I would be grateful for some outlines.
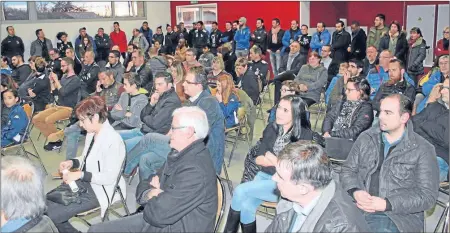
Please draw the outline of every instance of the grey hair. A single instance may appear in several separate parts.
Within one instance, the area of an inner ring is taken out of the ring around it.
[[[292,172],[290,179],[296,183],[303,182],[310,184],[316,189],[322,189],[330,183],[332,179],[330,163],[328,157],[321,146],[314,144],[312,144],[308,141],[301,140],[294,143],[289,144],[280,152],[279,159],[279,166],[285,168]]]
[[[6,156],[1,159],[1,188],[2,192],[1,197],[1,209],[7,220],[12,220],[22,218],[33,219],[43,214],[46,209],[46,200],[44,190],[44,176],[41,168],[35,165],[31,160],[17,156]]]
[[[172,115],[174,118],[176,114],[177,115],[179,116],[179,122],[181,127],[190,127],[194,128],[196,139],[203,139],[207,137],[209,130],[209,126],[207,116],[205,112],[199,107],[195,106],[191,106],[189,107],[182,107],[175,110]]]

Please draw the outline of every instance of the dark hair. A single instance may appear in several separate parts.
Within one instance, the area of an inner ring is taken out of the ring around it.
[[[202,88],[205,89],[207,88],[207,77],[205,74],[204,68],[201,66],[197,67],[194,67],[190,68],[190,70],[186,73],[191,73],[195,75],[195,83],[200,84],[204,87]]]
[[[215,21],[211,23],[215,25],[217,26],[219,24]]]
[[[301,97],[297,95],[287,95],[280,99],[280,103],[282,99],[283,100],[289,101],[291,103],[292,121],[293,123],[292,128],[291,141],[294,142],[300,140],[302,135],[302,130],[306,129],[309,130],[311,129],[311,126],[307,116],[307,104],[303,101]]]
[[[396,25],[399,33],[401,32],[401,26],[399,21],[395,20],[393,20],[389,26],[389,31],[391,27],[394,23]]]
[[[162,31],[162,26],[158,26],[157,29],[161,29]]]
[[[325,29],[326,26],[324,22],[320,21],[319,23],[318,21],[318,24],[322,24],[322,28],[323,26]]]
[[[9,29],[11,26],[12,28],[14,27],[10,25],[10,26],[7,26],[6,29],[7,33]]]
[[[53,48],[49,50],[49,52],[52,51],[56,54],[60,55],[59,54],[59,50],[55,48]]]
[[[390,63],[399,63],[401,69],[404,69],[405,67],[403,61],[398,59],[392,59],[391,58]]]
[[[10,59],[6,56],[2,56],[2,61],[7,63],[8,67],[9,65],[10,67],[11,63]]]
[[[302,24],[301,27],[306,27],[308,30],[309,28],[306,24]]]
[[[5,74],[1,74],[1,86],[2,86],[8,89],[15,90],[15,87],[13,79],[12,80],[11,76]]]
[[[257,20],[258,22],[258,20],[262,22],[260,23],[264,23],[264,20],[261,18],[257,18],[256,22]]]
[[[383,20],[384,22],[385,20],[385,15],[383,14],[378,14],[375,16]]]
[[[360,25],[359,21],[352,21],[352,24],[350,25],[354,25],[359,27]]]
[[[14,98],[19,98],[18,102],[20,102],[20,98],[17,90],[8,88],[9,89],[7,89],[2,92],[1,93],[2,99],[3,101],[3,96],[4,94],[9,92],[13,94]],[[3,87],[3,82],[2,85]]]
[[[76,107],[76,111],[75,111],[78,118],[79,119],[82,117],[87,117],[91,119],[96,114],[98,114],[99,118],[99,123],[101,123],[105,122],[108,118],[108,114],[107,107],[105,101],[102,97],[98,96],[91,96],[81,101]]]
[[[61,40],[62,35],[63,36],[67,36],[66,37],[69,35],[65,32],[59,32],[59,34],[58,32],[56,36],[57,40]]]
[[[38,34],[43,30],[41,29],[37,29],[35,32],[36,36],[38,36]]]
[[[197,24],[199,24],[203,26],[204,25],[203,21],[198,21]]]
[[[23,61],[23,56],[19,54],[17,54],[11,57],[15,57]],[[11,59],[12,61],[12,58]]]
[[[416,27],[412,27],[414,28],[411,28],[410,32],[414,32],[413,31],[420,35],[420,37],[423,37],[422,33],[420,28]]]
[[[228,24],[232,25],[232,22],[230,21],[226,21],[225,24],[230,23]]]
[[[63,61],[67,63],[67,65],[72,67],[73,69],[74,67],[74,60],[72,60],[72,59],[68,57],[65,57],[61,59]]]
[[[300,182],[305,182],[317,189],[321,189],[329,185],[332,180],[332,170],[329,159],[323,148],[317,144],[313,144],[308,141],[302,140],[297,142],[288,144],[279,154],[279,165],[291,171],[291,175],[290,180],[297,184]]]
[[[170,27],[172,26],[170,24],[166,24],[166,30],[169,26]]]
[[[136,86],[138,90],[141,86],[141,81],[140,76],[133,72],[127,72],[129,73],[124,73],[123,78],[124,80],[127,79],[130,85],[136,85]]]
[[[341,24],[342,27],[345,27],[345,25],[343,21],[342,20],[338,20],[337,19],[336,24]]]
[[[364,68],[364,64],[361,60],[353,58],[354,59],[351,59],[347,62],[350,63],[355,63],[358,69],[360,68]]]
[[[86,30],[86,27],[83,27],[79,29],[79,33],[81,30]]]
[[[271,20],[274,21],[278,24],[280,24],[280,20],[278,18],[275,18]]]
[[[114,50],[109,52],[111,53],[117,58],[121,56],[119,51]]]
[[[145,21],[141,24],[149,24],[147,23],[149,22]]]
[[[113,24],[113,25],[118,24],[116,25],[120,26],[119,22],[115,21]]]
[[[400,114],[408,113],[410,116],[413,108],[413,103],[410,99],[410,98],[402,94],[396,93],[395,94],[391,94],[383,98],[382,101],[388,98],[395,99],[399,101],[400,109]]]
[[[172,75],[168,72],[157,72],[155,75],[155,79],[158,78],[164,78],[164,81],[168,84],[173,84],[173,79]]]
[[[104,32],[104,28],[100,27],[99,26],[98,30],[103,30]]]
[[[295,93],[295,95],[300,95],[301,91],[300,92],[299,84],[293,80],[286,80],[282,82],[282,86],[286,86],[288,87],[290,91],[294,91]]]
[[[351,82],[354,83],[355,88],[356,90],[361,92],[361,100],[367,101],[370,100],[370,94],[371,88],[369,83],[364,77],[360,76],[356,77],[353,77],[348,79],[347,83]]]
[[[234,23],[239,24],[239,21],[238,20],[234,20],[233,23],[234,25]]]

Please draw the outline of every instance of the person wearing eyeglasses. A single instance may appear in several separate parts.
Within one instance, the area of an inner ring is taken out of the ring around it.
[[[449,123],[448,125],[449,117],[449,78],[446,78],[444,82],[436,84],[433,88],[427,101],[427,106],[423,111],[412,118],[414,125],[414,131],[423,137],[434,146],[439,166],[440,174],[440,182],[448,181],[449,156],[448,158],[449,150]]]
[[[122,83],[124,73],[125,69],[123,65],[121,64],[120,59],[120,52],[118,51],[110,51],[108,57],[108,62],[105,67],[106,70],[108,70],[112,71],[116,81]]]
[[[441,40],[437,41],[437,45],[435,49],[435,56],[438,57],[442,55],[449,55],[449,45],[450,31],[450,27],[448,26],[446,26],[443,31],[443,37]]]
[[[145,63],[145,60],[144,55],[140,50],[133,52],[131,57],[131,61],[126,69],[125,73],[132,72],[140,76],[141,84],[142,88],[146,89],[149,93],[151,93],[153,89],[153,75],[149,65]]]
[[[61,58],[58,49],[54,48],[52,49],[50,49],[49,52],[50,60],[47,67],[53,72],[57,75],[58,79],[61,79],[63,74],[62,70],[61,69]]]

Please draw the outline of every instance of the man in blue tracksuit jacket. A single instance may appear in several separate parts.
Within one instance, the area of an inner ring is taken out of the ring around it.
[[[249,52],[250,44],[250,37],[251,33],[249,28],[245,25],[247,21],[245,17],[241,17],[239,20],[239,28],[236,32],[234,37],[235,45],[235,53],[238,58],[241,57],[247,57]]]
[[[286,30],[283,36],[282,41],[283,47],[280,54],[281,54],[282,58],[285,53],[289,53],[290,47],[289,48],[290,44],[294,41],[297,41],[298,37],[301,36],[301,31],[298,26],[298,21],[296,20],[292,20],[291,23],[291,28],[288,30]]]
[[[312,51],[317,51],[320,55],[321,53],[322,46],[326,45],[330,45],[331,39],[331,35],[325,27],[325,25],[323,22],[319,22],[317,25],[317,32],[313,34],[312,40],[310,44]]]
[[[152,46],[152,41],[153,33],[151,28],[149,28],[148,23],[147,21],[144,21],[142,25],[142,26],[139,31],[142,33],[147,40],[149,44],[149,48],[153,47]]]

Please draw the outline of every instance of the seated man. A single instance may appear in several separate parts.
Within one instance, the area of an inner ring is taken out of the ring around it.
[[[116,81],[120,83],[122,83],[123,82],[124,68],[120,61],[120,52],[118,51],[110,51],[108,57],[108,62],[105,67],[107,70],[111,70],[112,71]]]
[[[148,104],[143,109],[140,114],[140,118],[143,123],[141,127],[129,130],[124,130],[118,131],[125,143],[127,151],[126,164],[124,175],[129,176],[142,160],[150,160],[150,169],[146,169],[140,166],[140,174],[141,178],[146,179],[150,174],[154,174],[165,161],[168,153],[171,151],[168,147],[169,137],[165,135],[170,131],[171,116],[174,110],[181,107],[181,102],[173,87],[173,78],[169,73],[165,72],[156,73],[155,80],[155,93],[153,93]],[[143,157],[144,153],[148,156]],[[147,164],[143,161],[142,165]]]
[[[157,73],[167,71],[168,66],[167,61],[167,59],[163,56],[158,54],[157,48],[153,47],[149,49],[149,57],[148,64],[152,73],[153,76],[156,76]]]
[[[394,94],[402,94],[407,97],[408,97],[410,101],[414,102],[415,94],[416,94],[415,87],[409,83],[406,79],[403,74],[406,73],[404,69],[404,65],[402,61],[397,59],[394,59],[389,62],[389,80],[385,83],[382,84],[375,97],[372,101],[372,105],[374,110],[378,112],[377,116],[380,111],[380,103],[383,98],[389,95]]]
[[[443,182],[448,180],[449,148],[449,123],[448,125],[449,117],[449,80],[447,77],[443,84],[437,84],[430,93],[427,106],[423,111],[412,118],[415,128],[414,126],[414,131],[426,139],[435,146],[435,154],[439,157],[437,157],[440,173],[440,181]]]
[[[42,169],[33,164],[31,160],[18,156],[6,156],[1,158],[1,186],[2,190],[1,209],[1,232],[59,232],[51,219],[44,214],[47,207],[46,204],[44,189],[45,178]]]
[[[241,57],[239,58],[238,58],[235,64],[236,73],[238,78],[237,79],[237,86],[238,86],[247,93],[249,97],[253,100],[254,105],[260,104],[259,103],[259,97],[261,89],[260,90],[261,85],[261,81],[257,75],[255,75],[253,71],[249,70],[249,67],[247,58]]]
[[[197,107],[184,107],[174,111],[170,133],[170,145],[172,149],[163,168],[156,174],[143,181],[138,185],[136,193],[137,201],[145,207],[142,213],[112,221],[102,223],[92,226],[88,232],[213,232],[217,213],[217,182],[211,156],[205,146],[204,142],[209,130],[207,117],[204,111]]]
[[[49,137],[50,135],[58,132],[58,130],[55,123],[59,120],[67,119],[70,117],[75,106],[80,100],[81,79],[74,73],[74,61],[70,58],[62,58],[61,64],[61,68],[64,74],[60,82],[57,77],[53,72],[50,78],[52,94],[58,97],[58,105],[48,108],[45,110],[40,112],[33,117],[32,121],[34,125],[45,137]],[[50,142],[43,148],[48,151],[60,149],[63,141],[57,140],[58,141]]]
[[[81,95],[82,99],[86,98],[87,97],[96,90],[96,85],[98,81],[98,75],[100,71],[100,67],[98,65],[95,61],[95,53],[92,51],[86,51],[84,57],[84,64],[79,76],[82,82],[81,83],[82,86],[81,91]]]
[[[326,101],[328,108],[329,109],[333,107],[338,101],[342,100],[345,94],[345,86],[349,78],[359,77],[360,76],[363,69],[363,65],[364,65],[361,60],[351,59],[348,63],[348,67],[346,72],[341,76],[339,75],[333,78],[333,79],[328,87],[326,91]],[[342,62],[341,65],[343,64]]]
[[[12,70],[11,77],[17,85],[18,86],[20,86],[28,77],[32,71],[30,65],[24,63],[23,58],[21,55],[16,55],[12,57]]]
[[[277,104],[281,97],[281,90],[282,82],[288,80],[294,80],[296,76],[299,72],[302,65],[302,59],[299,53],[300,49],[300,45],[298,41],[293,41],[289,46],[290,49],[289,54],[284,54],[281,60],[281,63],[278,71],[278,75],[275,77],[273,81],[275,85],[274,94],[274,103]]]
[[[248,68],[249,70],[254,72],[256,76],[258,76],[260,79],[262,83],[263,88],[267,85],[267,81],[266,78],[267,74],[269,71],[269,64],[261,58],[262,54],[262,51],[260,47],[254,45],[254,46],[250,48],[250,52],[249,56],[251,61],[248,64]]]
[[[146,89],[149,93],[151,93],[153,88],[153,75],[151,70],[148,64],[145,63],[145,59],[143,53],[139,51],[136,51],[132,53],[132,60],[128,65],[126,69],[125,73],[132,72],[140,76],[141,84],[142,88]]]
[[[325,86],[327,82],[327,72],[326,68],[320,65],[320,55],[316,52],[312,52],[309,56],[308,60],[308,64],[302,66],[298,74],[295,78],[295,82],[300,83],[299,87],[301,92],[300,95],[307,104],[309,106],[320,101],[320,97],[322,90]]]
[[[368,227],[361,212],[353,205],[352,201],[336,182],[332,178],[331,166],[328,158],[320,146],[311,144],[302,145],[300,141],[286,146],[279,156],[276,168],[276,173],[273,177],[283,198],[278,204],[276,217],[265,231],[269,233],[274,232],[368,232]]]
[[[202,65],[196,60],[196,56],[197,52],[196,49],[192,48],[190,48],[186,50],[185,62],[184,60],[182,64],[185,69],[187,73],[191,68],[196,67],[201,67]]]
[[[204,69],[207,74],[212,70],[212,63],[214,56],[210,49],[210,45],[206,44],[202,49],[203,53],[200,56],[198,60],[198,61],[204,68]]]
[[[346,161],[342,165],[340,180],[342,186],[356,202],[356,206],[363,211],[371,232],[414,232],[421,231],[424,226],[424,212],[434,206],[438,197],[439,173],[434,147],[426,140],[414,132],[413,122],[409,121],[413,103],[406,97],[400,94],[394,94],[386,97],[381,101],[379,121],[379,126],[375,126],[362,133],[355,142]]]

